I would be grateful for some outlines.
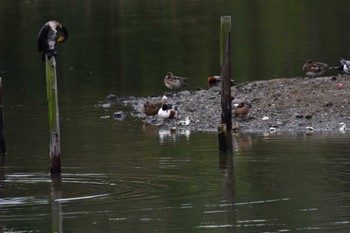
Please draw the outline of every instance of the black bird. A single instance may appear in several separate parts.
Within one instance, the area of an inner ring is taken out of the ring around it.
[[[43,52],[43,56],[42,60],[45,60],[45,54],[47,54],[49,59],[53,56],[55,56],[56,58],[57,53],[55,52],[55,48],[56,42],[64,42],[68,37],[68,32],[66,28],[61,24],[57,21],[53,20],[44,24],[44,25],[41,29],[38,35],[38,48],[39,52]]]

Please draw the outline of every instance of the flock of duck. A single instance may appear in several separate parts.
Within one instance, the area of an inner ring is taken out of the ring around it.
[[[176,105],[167,103],[169,99],[164,95],[161,101],[148,101],[144,103],[143,108],[143,113],[147,116],[153,116],[157,115],[159,118],[166,119],[170,119],[174,118],[177,114],[178,106]],[[231,95],[231,105],[234,112],[235,118],[248,119],[252,108],[252,104],[248,101],[240,99],[236,99]],[[177,92],[181,87],[186,86],[186,78],[178,76],[174,76],[172,72],[167,72],[167,73],[164,79],[164,83],[166,87],[172,90],[173,95],[176,95]],[[207,82],[209,88],[216,87],[221,87],[221,76],[209,76]],[[231,80],[231,86],[235,85],[234,84],[233,80]]]
[[[350,75],[350,60],[346,60],[341,58],[337,66],[331,66],[325,63],[321,62],[316,62],[309,60],[306,61],[302,68],[303,72],[310,77],[314,77],[319,76],[323,74],[328,70],[335,69],[339,70],[340,74],[346,74]],[[143,108],[143,113],[148,116],[153,116],[157,115],[159,118],[166,119],[170,119],[175,117],[177,113],[178,106],[171,104],[167,103],[167,98],[168,97],[164,96],[161,101],[145,102]],[[232,95],[231,100],[231,105],[233,112],[234,118],[245,119],[249,119],[250,114],[252,109],[252,105],[249,101],[241,99],[235,99]],[[167,72],[167,73],[164,79],[164,83],[167,88],[171,89],[174,95],[176,94],[178,90],[186,85],[186,78],[178,76],[176,76],[171,72]],[[221,76],[209,76],[207,82],[209,88],[216,87],[221,87]],[[231,81],[231,86],[235,84],[232,79]]]

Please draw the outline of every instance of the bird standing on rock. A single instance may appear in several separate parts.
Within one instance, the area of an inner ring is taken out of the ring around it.
[[[310,60],[308,60],[303,66],[303,70],[306,75],[308,76],[315,77],[321,75],[326,72],[329,68],[329,65],[321,62],[314,62]]]
[[[173,94],[176,94],[177,90],[186,85],[186,78],[181,77],[177,76],[174,76],[172,72],[168,72],[165,77],[164,79],[164,83],[166,87],[167,87],[173,91]]]
[[[55,46],[57,42],[63,42],[67,40],[68,36],[68,32],[66,28],[61,24],[57,21],[53,20],[44,24],[44,25],[39,32],[37,40],[38,40],[38,48],[39,52],[43,52],[43,56],[42,60],[45,60],[45,54],[47,54],[49,59],[52,57],[56,57],[57,53],[55,51]]]

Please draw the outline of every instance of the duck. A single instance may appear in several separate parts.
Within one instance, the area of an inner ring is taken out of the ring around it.
[[[344,64],[339,66],[340,73],[350,75],[350,65]]]
[[[147,116],[153,116],[157,115],[159,110],[162,106],[163,103],[159,101],[153,101],[155,102],[147,101],[146,101],[143,106],[143,110],[142,108],[143,113]]]
[[[208,79],[208,86],[209,88],[214,87],[221,87],[222,80],[221,76],[209,76]],[[235,85],[234,84],[234,82],[231,78],[231,86]]]
[[[158,117],[162,118],[163,119],[170,119],[175,117],[177,113],[177,111],[176,110],[171,108],[166,104],[163,103],[161,108],[158,111]]]
[[[308,76],[315,77],[321,75],[327,71],[329,67],[329,65],[325,63],[319,62],[314,62],[310,60],[307,60],[305,64],[304,63],[302,70],[303,68],[304,73]]]
[[[232,96],[230,97],[231,103],[232,110],[233,109],[237,108],[237,106],[242,102],[249,107],[252,108],[252,103],[246,100],[240,99],[236,99],[236,98]]]
[[[250,115],[252,108],[252,106],[247,104],[244,102],[240,102],[235,109],[234,114],[235,118],[247,119]]]
[[[62,24],[55,20],[51,20],[44,24],[40,30],[37,38],[38,42],[38,50],[39,52],[43,52],[43,55],[42,60],[45,60],[45,54],[47,54],[48,58],[55,57],[58,55],[55,51],[55,46],[57,42],[61,43],[67,40],[68,36],[68,31]]]
[[[176,95],[177,90],[186,85],[186,78],[177,76],[174,76],[172,72],[167,72],[166,77],[165,75],[164,82],[165,86],[172,90],[174,95],[175,93]]]
[[[346,74],[350,75],[350,60],[345,60],[347,59],[340,58],[340,61],[338,65],[338,69],[339,69],[341,74]]]
[[[347,59],[340,58],[340,64],[345,65],[346,65],[350,66],[350,60],[345,60]]]

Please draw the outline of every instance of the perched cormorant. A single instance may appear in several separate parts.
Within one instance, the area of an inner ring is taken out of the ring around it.
[[[55,46],[56,42],[64,42],[68,37],[68,32],[66,28],[61,24],[57,21],[53,20],[46,23],[45,23],[43,27],[41,29],[38,35],[38,48],[39,52],[43,52],[43,59],[41,60],[45,60],[45,54],[47,54],[49,59],[53,56],[55,56],[58,54],[53,50],[55,50]]]

